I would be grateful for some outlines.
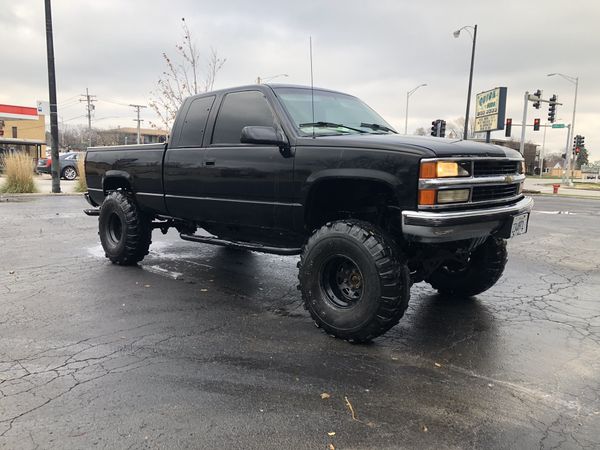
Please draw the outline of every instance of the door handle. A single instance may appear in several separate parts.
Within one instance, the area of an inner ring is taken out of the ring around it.
[[[205,166],[214,166],[215,164],[215,159],[206,159],[205,162]]]

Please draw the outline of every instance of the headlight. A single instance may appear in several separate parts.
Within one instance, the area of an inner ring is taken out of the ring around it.
[[[420,178],[423,179],[457,177],[465,177],[470,176],[469,169],[471,163],[465,162],[466,163],[451,161],[427,161],[421,163],[420,170]]]
[[[526,170],[525,161],[521,161],[520,163],[519,170],[519,174],[524,174]]]
[[[453,189],[451,190],[442,190],[438,191],[437,196],[437,202],[440,204],[464,202],[469,201],[470,189]]]

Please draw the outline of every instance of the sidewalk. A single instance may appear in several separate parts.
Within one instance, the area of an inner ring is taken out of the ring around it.
[[[527,178],[526,177],[524,185],[524,190],[537,191],[544,195],[553,195],[553,184],[561,184],[561,179],[549,179]],[[557,196],[571,196],[600,199],[600,190],[580,189],[561,185]]]

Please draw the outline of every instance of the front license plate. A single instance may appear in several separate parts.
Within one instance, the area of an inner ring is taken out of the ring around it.
[[[510,235],[512,237],[519,235],[525,234],[527,231],[529,213],[524,213],[513,217]]]

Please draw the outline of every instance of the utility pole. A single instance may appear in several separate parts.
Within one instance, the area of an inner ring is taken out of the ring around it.
[[[93,110],[94,112],[95,107],[92,103],[97,101],[95,95],[90,95],[87,87],[86,90],[86,94],[81,94],[81,96],[85,98],[81,99],[80,98],[80,102],[86,102],[87,104],[88,131],[88,147],[92,147],[92,138],[91,115]]]
[[[45,0],[46,39],[47,47],[47,60],[48,70],[49,92],[50,115],[51,133],[51,164],[52,186],[52,193],[60,193],[59,152],[58,118],[57,111],[56,81],[55,74],[55,66],[53,44],[53,33],[51,11],[51,0]]]
[[[140,109],[143,108],[147,108],[147,106],[142,105],[130,104],[129,106],[134,107],[132,108],[136,109],[137,115],[137,119],[132,119],[137,122],[137,144],[140,144],[141,136],[140,124],[145,120],[141,119],[140,118]]]

